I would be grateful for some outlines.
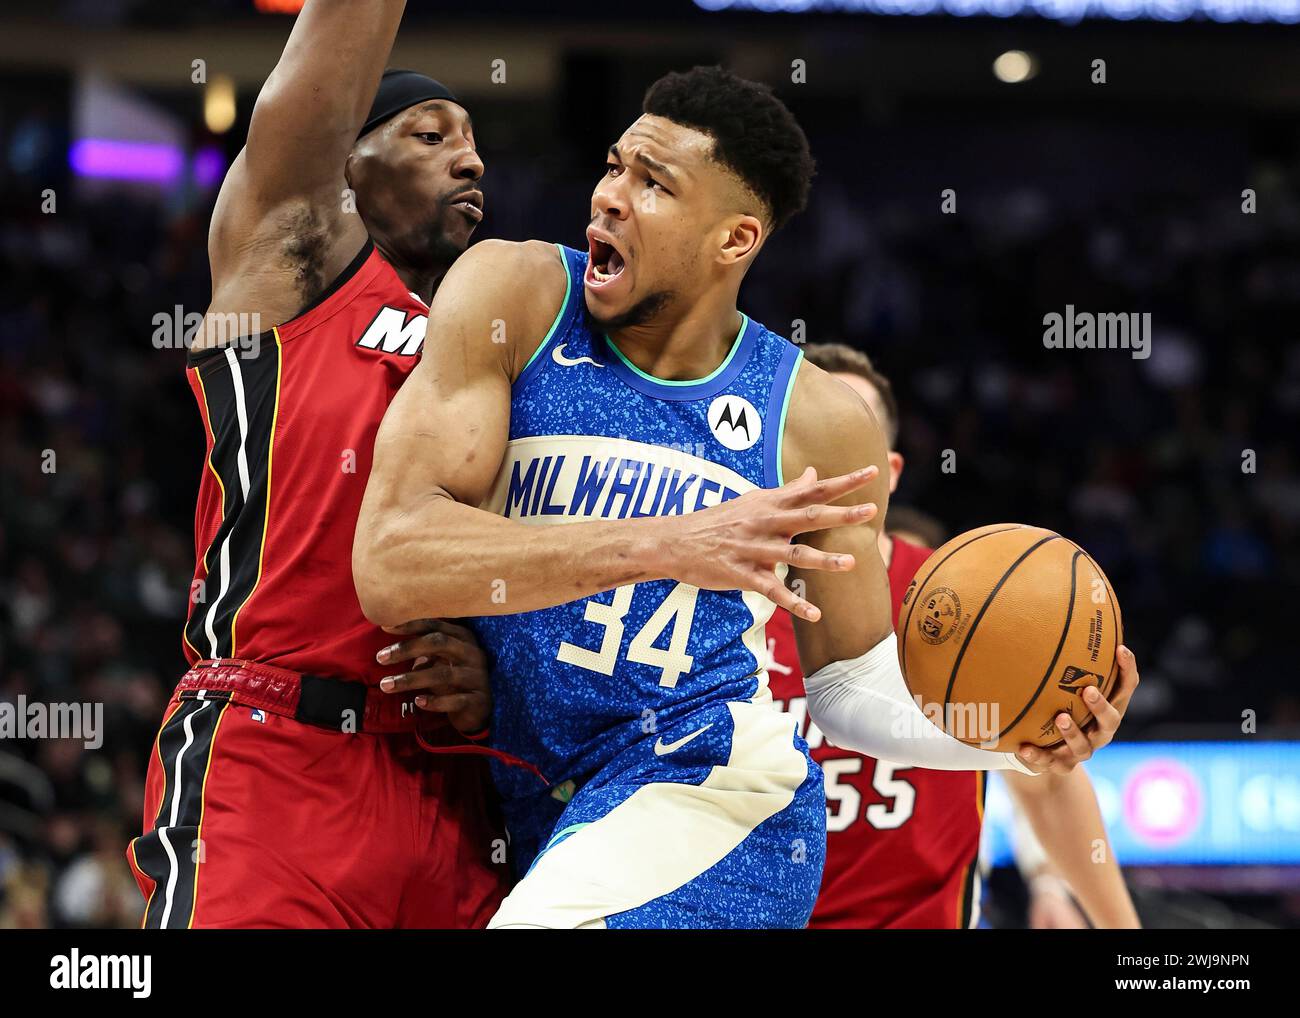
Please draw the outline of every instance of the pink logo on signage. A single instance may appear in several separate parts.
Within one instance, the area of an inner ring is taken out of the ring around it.
[[[1148,843],[1165,846],[1183,841],[1194,831],[1201,818],[1203,809],[1203,795],[1195,776],[1182,763],[1169,759],[1157,759],[1139,765],[1129,776],[1124,789],[1124,818],[1136,836]]]

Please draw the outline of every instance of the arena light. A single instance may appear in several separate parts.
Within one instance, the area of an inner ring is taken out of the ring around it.
[[[1294,866],[1300,863],[1300,743],[1292,742],[1141,742],[1110,746],[1087,764],[1116,855],[1129,866]],[[1012,805],[1004,785],[991,782],[987,807],[989,857],[994,865],[1011,864]]]
[[[222,134],[230,130],[235,121],[237,111],[235,85],[231,77],[223,73],[213,76],[204,89],[203,114],[205,125],[212,134]]]
[[[1033,55],[1021,50],[1009,50],[998,56],[993,63],[993,72],[1000,82],[1011,84],[1021,83],[1030,80],[1037,74],[1038,62]]]
[[[1197,20],[1230,23],[1234,22],[1295,24],[1300,21],[1300,0],[692,0],[698,8],[708,11],[738,10],[788,14],[818,12],[916,16],[942,14],[958,17],[989,16],[1002,18],[1026,15],[1072,24],[1088,19],[1180,21]]]
[[[194,183],[203,188],[209,188],[217,186],[223,180],[226,170],[226,162],[219,148],[212,146],[207,146],[195,152],[192,164],[192,172]]]
[[[196,151],[191,160],[180,146],[162,143],[152,143],[100,138],[82,138],[70,145],[68,157],[71,169],[80,177],[164,185],[173,185],[188,179],[199,187],[210,188],[220,184],[227,168],[225,157],[217,146],[206,146]]]
[[[181,149],[171,145],[96,138],[83,138],[73,143],[69,151],[69,163],[74,172],[81,176],[122,180],[162,183],[171,183],[179,178],[185,161]]]

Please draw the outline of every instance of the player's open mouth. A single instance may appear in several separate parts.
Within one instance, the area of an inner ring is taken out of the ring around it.
[[[598,288],[613,282],[624,270],[626,263],[623,253],[614,245],[608,235],[589,228],[587,234],[589,245],[589,258],[585,281],[588,287]]]
[[[454,208],[461,211],[474,222],[480,222],[483,217],[482,207],[483,203],[483,195],[477,191],[472,191],[466,193],[457,200],[449,203]]]

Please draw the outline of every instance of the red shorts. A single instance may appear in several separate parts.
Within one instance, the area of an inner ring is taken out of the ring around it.
[[[190,686],[170,701],[150,760],[146,784],[144,834],[131,842],[126,855],[147,902],[142,925],[149,928],[482,928],[496,910],[510,882],[503,826],[497,816],[487,763],[481,756],[433,754],[419,747],[413,731],[347,734],[314,725],[240,700],[268,701],[237,692],[200,693]]]

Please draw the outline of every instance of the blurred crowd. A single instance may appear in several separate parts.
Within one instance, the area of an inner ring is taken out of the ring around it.
[[[1300,586],[1300,345],[1293,341],[1300,301],[1300,211],[1294,167],[1263,162],[1252,170],[1259,212],[1245,215],[1237,192],[1138,195],[1079,208],[1029,184],[964,195],[960,215],[884,196],[862,203],[853,173],[824,158],[811,209],[760,257],[744,296],[747,310],[777,331],[862,346],[893,381],[902,409],[900,448],[907,461],[897,502],[930,513],[948,535],[986,523],[1013,519],[1056,529],[1084,545],[1109,573],[1145,677],[1125,734],[1203,730],[1215,737],[1240,733],[1246,711],[1264,733],[1300,723],[1293,659],[1286,641]],[[0,741],[0,926],[131,926],[141,906],[122,851],[139,826],[146,761],[168,692],[183,670],[180,633],[193,562],[192,513],[204,446],[179,350],[154,348],[153,315],[207,305],[205,234],[211,194],[78,196],[57,152],[13,161],[22,119],[0,120],[0,142],[11,157],[0,169],[0,701],[102,702],[105,744],[92,752],[73,740]],[[496,235],[579,241],[594,164],[524,162],[489,169],[489,224]],[[1151,312],[1152,352],[1045,349],[1043,316],[1070,305],[1093,312]],[[55,186],[57,211],[41,212],[42,191]],[[552,189],[548,174],[578,181]]]

